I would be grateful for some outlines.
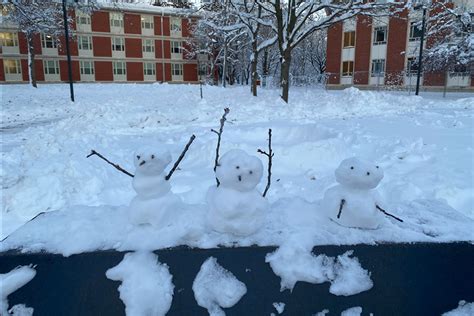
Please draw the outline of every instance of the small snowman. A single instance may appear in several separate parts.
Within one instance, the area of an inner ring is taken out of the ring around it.
[[[173,218],[177,212],[177,205],[179,208],[180,199],[170,191],[171,187],[169,183],[165,178],[164,170],[171,161],[171,155],[168,151],[153,149],[143,149],[134,154],[134,162],[136,170],[132,185],[137,194],[132,200],[129,207],[129,218],[131,223],[135,225],[150,224],[159,228],[167,226],[172,223]]]
[[[209,208],[207,216],[207,220],[212,229],[222,233],[227,233],[239,236],[248,236],[254,234],[263,226],[266,213],[269,207],[267,200],[255,188],[260,181],[263,173],[263,165],[259,158],[252,156],[241,150],[235,149],[229,151],[220,158],[216,171],[216,177],[221,185],[214,186],[209,189],[207,196],[207,201]]]
[[[368,229],[377,229],[381,223],[382,219],[382,212],[399,220],[401,220],[387,213],[380,207],[381,203],[380,197],[378,193],[375,189],[384,176],[383,171],[380,167],[354,157],[343,160],[335,172],[336,179],[339,184],[328,189],[324,196],[322,205],[323,209],[333,221],[343,226],[355,228]]]

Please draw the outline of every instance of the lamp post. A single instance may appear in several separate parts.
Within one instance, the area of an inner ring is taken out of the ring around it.
[[[420,45],[418,61],[417,77],[416,86],[416,90],[415,94],[419,96],[419,91],[421,75],[423,64],[423,47],[425,31],[425,26],[426,8],[423,4],[418,6],[414,8],[417,9],[421,7],[423,8],[422,19],[422,28],[420,41]]]
[[[63,17],[64,21],[65,37],[66,49],[68,68],[68,76],[70,88],[70,97],[72,102],[74,102],[74,92],[72,74],[72,65],[70,52],[69,37],[68,22],[66,4],[66,0],[62,0]]]

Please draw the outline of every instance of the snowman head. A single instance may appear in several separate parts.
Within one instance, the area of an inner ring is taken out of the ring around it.
[[[354,157],[343,160],[335,172],[337,182],[343,185],[348,186],[353,188],[364,189],[372,189],[376,187],[382,179],[384,175],[383,171],[380,167],[369,162],[363,161]]]
[[[171,154],[167,151],[154,148],[145,148],[137,151],[134,155],[134,164],[136,168],[136,174],[151,174],[161,174],[169,163],[171,162]]]
[[[249,191],[255,188],[258,183],[259,183],[263,173],[263,165],[259,158],[249,155],[245,152],[239,149],[235,149],[229,151],[220,158],[216,171],[216,176],[222,186],[225,187],[240,191]]]

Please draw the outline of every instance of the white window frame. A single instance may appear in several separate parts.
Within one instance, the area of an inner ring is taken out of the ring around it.
[[[143,39],[142,42],[142,52],[145,53],[154,53],[155,51],[155,41],[152,39]]]
[[[113,64],[113,75],[116,76],[126,76],[127,71],[126,70],[126,62],[124,61],[114,61]],[[116,67],[120,65],[122,67]],[[120,71],[122,73],[119,73],[119,69]]]
[[[42,33],[41,36],[41,47],[44,49],[54,49],[58,47],[58,44],[56,38],[53,36],[47,35]],[[48,46],[48,43],[50,43],[51,47]]]
[[[342,77],[352,77],[354,74],[354,61],[348,60],[342,62],[342,70],[341,68]],[[348,67],[348,68],[346,72],[344,69],[344,64],[347,63]],[[352,67],[350,67],[348,66],[352,65]],[[350,71],[349,68],[352,68]]]
[[[18,34],[13,32],[1,32],[0,35],[1,43],[0,41],[1,46],[6,47],[18,47]],[[9,43],[10,41],[12,44],[13,45],[8,45]]]
[[[171,66],[171,72],[172,76],[183,76],[183,64],[177,63],[176,64],[172,63]]]
[[[143,68],[144,76],[156,76],[156,66],[154,62],[144,62],[143,64]],[[152,73],[149,73],[150,72]]]
[[[110,27],[115,28],[123,28],[124,26],[124,15],[121,13],[113,12],[109,12]]]
[[[171,54],[181,54],[182,52],[182,42],[180,41],[171,41],[170,50],[171,48]]]
[[[410,57],[408,58],[407,59],[407,64],[406,71],[408,75],[412,75],[417,73],[419,65],[417,65],[417,67],[415,69],[411,68],[411,65],[415,63],[416,65],[418,61],[418,58],[414,57]]]
[[[170,31],[174,33],[181,33],[182,31],[182,23],[181,18],[173,17],[171,17],[170,20]]]
[[[374,27],[373,34],[373,42],[372,40],[373,45],[382,45],[387,44],[388,30],[387,26],[381,26],[377,27]],[[384,39],[381,41],[377,41],[377,34],[379,31],[383,31],[384,33]]]
[[[141,15],[141,25],[142,29],[149,30],[154,30],[154,16],[150,15]]]
[[[90,15],[80,11],[76,11],[76,24],[79,25],[91,25],[91,17]]]
[[[95,68],[94,61],[90,60],[81,60],[80,63],[80,72],[81,76],[91,76],[95,75]],[[87,68],[89,73],[86,73],[86,70]],[[86,65],[89,66],[91,67],[86,67]]]
[[[385,59],[373,59],[371,65],[371,76],[374,77],[383,77],[385,70]],[[381,65],[379,71],[375,72],[376,65]]]
[[[125,38],[123,37],[112,37],[111,41],[112,45],[112,51],[119,52],[124,52],[125,50]],[[119,50],[116,49],[116,45],[122,48]]]
[[[5,59],[3,60],[4,64],[4,70],[5,74],[16,75],[18,75],[22,73],[21,65],[21,61],[18,59]],[[7,64],[11,62],[15,63],[14,64],[15,72],[11,72],[10,70],[14,68],[8,65]]]
[[[43,60],[43,64],[44,74],[47,75],[55,76],[60,75],[59,61],[57,60],[51,60],[45,59],[47,60]],[[53,73],[49,71],[52,69],[54,69]],[[52,63],[52,67],[50,66]]]
[[[78,49],[81,50],[92,50],[92,36],[84,35],[80,35],[77,37],[78,45]],[[85,48],[83,44],[86,42]],[[84,39],[87,39],[85,42]]]
[[[421,33],[419,37],[414,37],[415,29],[419,29],[420,32],[422,32],[421,25],[418,26],[420,27],[417,27],[417,24],[421,24],[420,23],[420,21],[412,21],[411,23],[410,21],[409,37],[409,41],[419,41],[421,38]]]

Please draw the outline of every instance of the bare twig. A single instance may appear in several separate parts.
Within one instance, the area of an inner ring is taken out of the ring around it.
[[[224,126],[226,119],[227,114],[231,111],[230,110],[229,108],[225,108],[224,111],[224,113],[220,120],[220,126],[219,131],[217,131],[213,129],[210,130],[218,135],[218,139],[216,149],[215,161],[214,168],[214,172],[216,172],[218,164],[219,156],[220,144]],[[220,184],[220,183],[216,176],[216,181],[218,187]]]
[[[376,205],[376,208],[380,211],[386,215],[391,217],[395,219],[400,222],[403,222],[403,220],[387,212],[383,209],[380,206]]]
[[[269,147],[268,145],[269,150],[268,153],[260,149],[257,150],[257,152],[267,156],[268,158],[268,169],[267,184],[263,193],[263,197],[265,197],[270,187],[271,183],[271,177],[272,159],[274,155],[274,153],[272,151],[271,143],[272,133],[272,129],[269,129],[268,133],[269,137],[268,141]]]
[[[121,167],[120,165],[113,163],[106,158],[102,155],[94,150],[93,151],[92,149],[90,154],[85,157],[88,158],[94,155],[95,155],[102,159],[115,168],[125,174],[131,177],[134,177],[134,175]]]
[[[342,199],[340,203],[339,211],[337,215],[338,220],[339,219],[341,215],[342,210],[345,203],[345,199]]]
[[[190,137],[190,138],[184,149],[168,174],[164,179],[168,181],[170,179],[174,172],[177,168],[180,162],[181,162],[189,148],[192,143],[196,137],[194,134]]]

